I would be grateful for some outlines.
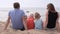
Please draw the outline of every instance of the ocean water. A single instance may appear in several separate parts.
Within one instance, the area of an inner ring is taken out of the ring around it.
[[[41,15],[43,22],[45,20],[46,8],[20,8],[23,9],[26,15],[29,16],[31,14],[35,14],[33,13],[37,12]],[[12,8],[0,8],[0,21],[2,21],[6,22],[8,15],[9,11],[14,9]],[[60,8],[56,8],[57,12],[60,12]]]

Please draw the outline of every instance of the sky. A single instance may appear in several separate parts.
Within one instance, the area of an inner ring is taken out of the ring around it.
[[[13,3],[15,2],[19,2],[22,8],[23,7],[43,7],[43,8],[47,6],[48,3],[52,3],[56,6],[54,7],[60,7],[60,0],[0,0],[0,8],[13,7]]]

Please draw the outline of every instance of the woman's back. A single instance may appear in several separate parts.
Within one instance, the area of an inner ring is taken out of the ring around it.
[[[56,21],[58,17],[58,13],[57,12],[53,12],[49,11],[48,14],[48,21],[47,28],[55,28],[56,24]]]

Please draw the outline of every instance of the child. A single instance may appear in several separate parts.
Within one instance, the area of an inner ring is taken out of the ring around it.
[[[40,14],[36,12],[35,15],[35,29],[40,30],[44,29],[43,28],[43,24]]]
[[[34,18],[32,13],[27,19],[27,29],[29,30],[30,29],[34,29]]]

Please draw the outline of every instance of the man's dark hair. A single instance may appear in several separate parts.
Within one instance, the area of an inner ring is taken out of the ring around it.
[[[13,6],[14,6],[15,9],[19,9],[20,8],[20,4],[17,2],[15,2]]]

